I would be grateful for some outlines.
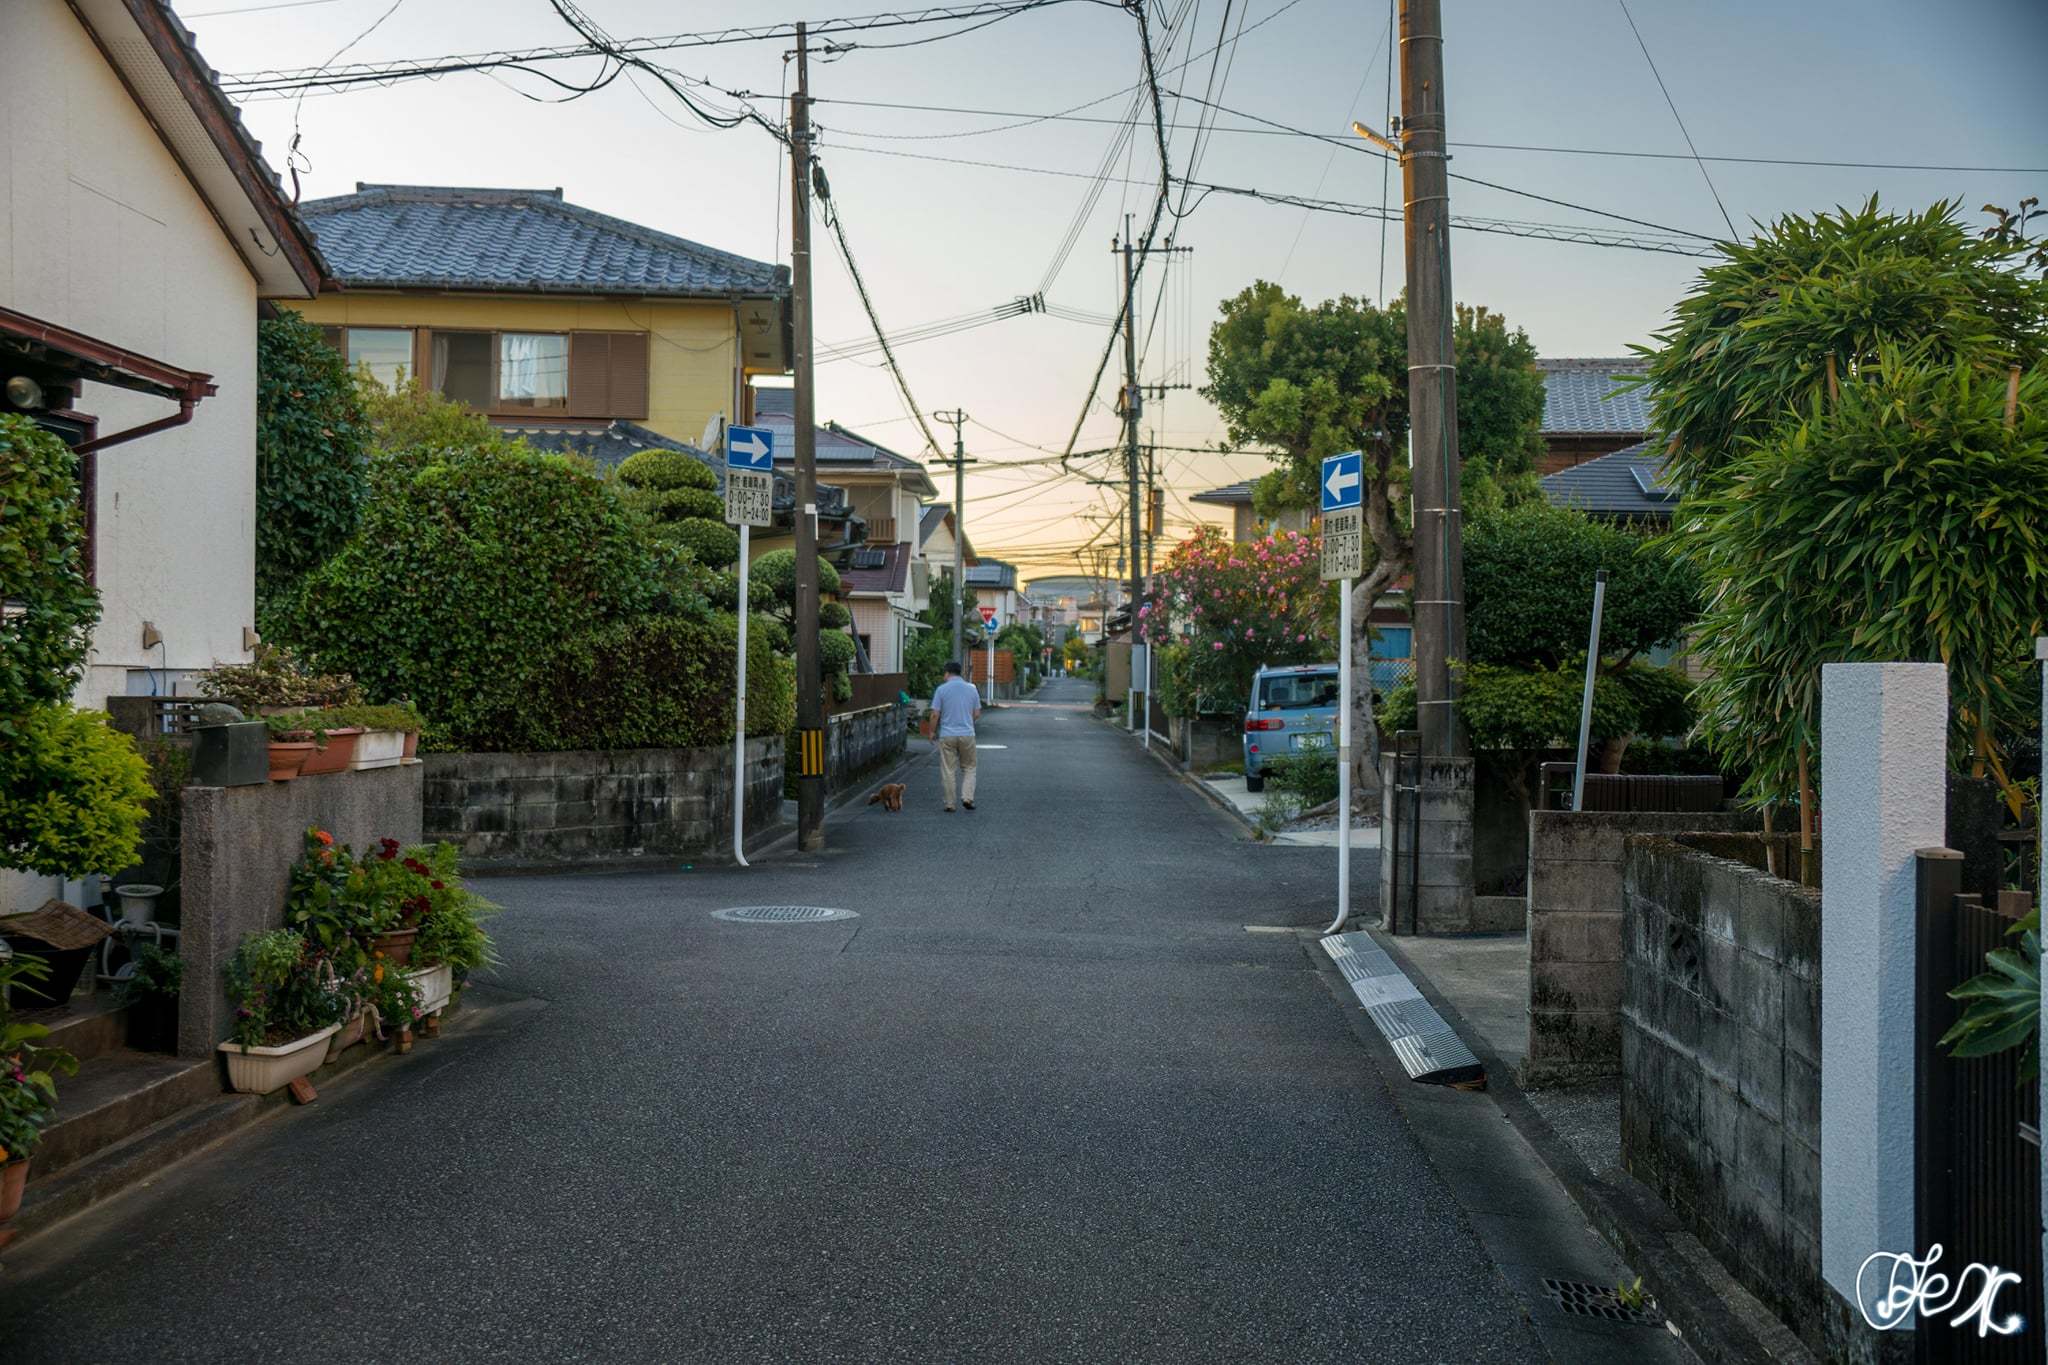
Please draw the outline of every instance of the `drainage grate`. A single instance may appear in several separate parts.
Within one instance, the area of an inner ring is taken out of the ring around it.
[[[841,920],[858,917],[854,911],[814,906],[769,905],[736,907],[714,911],[712,917],[730,922],[753,923],[811,923]]]
[[[1662,1317],[1646,1309],[1633,1308],[1622,1302],[1615,1289],[1590,1283],[1544,1278],[1543,1283],[1546,1294],[1566,1314],[1589,1317],[1611,1322],[1634,1325],[1662,1327]]]

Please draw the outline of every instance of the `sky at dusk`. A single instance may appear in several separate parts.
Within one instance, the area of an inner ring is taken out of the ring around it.
[[[905,345],[898,354],[919,407],[968,411],[968,528],[979,552],[1012,558],[1026,577],[1070,571],[1115,493],[1086,481],[1121,472],[1101,459],[1062,479],[1037,447],[1064,448],[1106,341],[1121,284],[1110,244],[1128,211],[1144,222],[1160,172],[1148,122],[1091,194],[1143,78],[1137,20],[1119,7],[1073,0],[930,43],[962,22],[879,30],[811,63],[823,166],[881,318],[892,333],[989,309],[1040,290],[1066,317],[1038,313]],[[1629,8],[1700,155],[2021,169],[1998,172],[1706,163],[1735,228],[1879,196],[1902,209],[1956,196],[1969,209],[2048,193],[2048,6],[2033,0],[1721,0],[1631,0]],[[571,202],[760,260],[788,260],[787,161],[760,127],[707,128],[645,74],[574,100],[533,74],[500,71],[242,106],[279,170],[297,129],[304,198],[349,193],[358,181],[562,189]],[[1446,0],[1446,91],[1454,173],[1671,228],[1725,237],[1728,228],[1617,0]],[[1346,131],[1354,118],[1385,129],[1389,13],[1385,4],[1316,0],[1151,0],[1174,173],[1220,185],[1379,207],[1384,163]],[[1311,301],[1346,293],[1380,298],[1401,289],[1400,230],[1375,221],[1231,196],[1174,194],[1173,230],[1191,254],[1147,268],[1145,382],[1198,383],[1216,304],[1261,277]],[[177,7],[223,74],[320,65],[374,24],[342,62],[566,44],[577,40],[546,0],[186,0]],[[1454,295],[1502,312],[1548,356],[1612,356],[1650,338],[1703,262],[1689,257],[1465,231],[1452,235]],[[833,356],[871,335],[848,277],[822,228],[815,234],[819,413],[915,456],[924,442],[877,355]],[[616,38],[878,12],[887,0],[581,1],[586,12]],[[786,40],[655,53],[721,111],[745,93],[771,121],[781,118]],[[1169,536],[1206,514],[1189,495],[1264,471],[1262,457],[1163,451]],[[1493,219],[1627,229],[1572,207],[1454,181],[1451,212]],[[1213,446],[1222,424],[1192,389],[1149,404],[1145,429],[1161,446]],[[1081,428],[1081,450],[1115,444],[1114,368]],[[591,59],[549,66],[559,80],[587,83],[600,67]],[[1338,144],[1278,131],[1260,119],[1337,138]],[[1385,191],[1398,210],[1398,170]]]

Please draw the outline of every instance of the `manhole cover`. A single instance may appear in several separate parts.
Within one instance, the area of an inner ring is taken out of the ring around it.
[[[734,907],[713,912],[713,917],[730,922],[755,923],[803,923],[832,921],[858,917],[855,911],[815,906],[770,905]]]
[[[1661,1327],[1663,1319],[1644,1308],[1633,1308],[1623,1301],[1615,1289],[1589,1283],[1546,1278],[1542,1281],[1546,1293],[1564,1313],[1619,1323]]]

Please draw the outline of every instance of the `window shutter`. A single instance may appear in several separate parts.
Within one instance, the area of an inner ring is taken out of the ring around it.
[[[568,415],[576,417],[607,418],[616,415],[611,409],[608,390],[612,336],[605,333],[577,332],[570,335],[570,362]]]
[[[649,337],[645,332],[613,333],[610,338],[610,380],[609,384],[610,416],[638,420],[647,418],[649,408]]]

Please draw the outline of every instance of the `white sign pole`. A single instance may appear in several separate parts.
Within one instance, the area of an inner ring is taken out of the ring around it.
[[[737,681],[735,707],[735,759],[733,809],[733,851],[736,862],[743,867],[750,866],[743,854],[744,812],[747,783],[746,745],[746,715],[749,609],[749,573],[750,525],[742,522],[739,526],[739,549],[737,599]]]
[[[1340,578],[1340,640],[1339,649],[1340,681],[1338,832],[1338,883],[1336,916],[1325,933],[1337,933],[1349,919],[1351,880],[1352,695],[1353,681],[1353,580]]]
[[[995,637],[992,623],[985,623],[985,634],[987,638],[987,670],[988,674],[986,687],[987,699],[985,704],[992,705],[994,700],[995,678]]]
[[[1608,573],[1603,569],[1596,571],[1589,648],[1582,698],[1582,708],[1573,785],[1572,811],[1581,811],[1588,748],[1594,689],[1597,674],[1604,596]]]

